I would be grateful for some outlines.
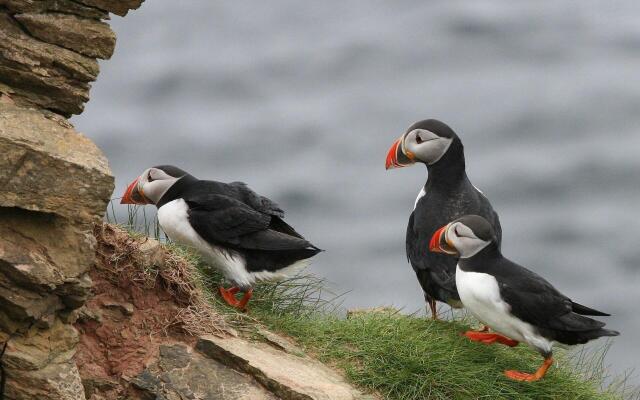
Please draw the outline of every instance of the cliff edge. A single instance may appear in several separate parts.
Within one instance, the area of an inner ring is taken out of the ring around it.
[[[114,49],[116,36],[106,22],[110,12],[121,15],[141,5],[142,0],[0,0],[0,291],[0,399],[85,399],[84,390],[74,357],[79,337],[72,324],[74,312],[86,302],[92,285],[88,272],[95,262],[95,239],[92,233],[93,225],[102,219],[113,188],[113,178],[105,156],[91,141],[75,130],[66,117],[80,113],[89,97],[90,83],[96,79],[99,71],[97,58],[109,59]]]

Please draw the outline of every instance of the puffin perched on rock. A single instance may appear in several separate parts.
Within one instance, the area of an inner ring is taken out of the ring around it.
[[[246,184],[239,182],[225,183],[198,179],[176,166],[164,165],[147,169],[129,185],[120,204],[156,204],[159,224],[170,239],[178,243],[194,248],[208,261],[222,272],[226,278],[235,285],[229,289],[219,288],[221,296],[229,305],[245,310],[252,293],[252,285],[259,280],[284,279],[304,267],[309,259],[321,251],[283,221],[284,212],[275,202],[252,191]],[[239,300],[234,296],[239,292],[244,292],[243,297]]]
[[[432,313],[432,318],[437,320],[436,301],[444,302],[455,308],[461,307],[455,281],[456,259],[428,251],[429,240],[437,229],[448,222],[466,214],[479,214],[489,220],[497,233],[496,238],[498,246],[501,242],[501,228],[498,216],[487,199],[470,181],[466,173],[463,145],[457,134],[446,124],[433,118],[414,123],[389,149],[386,160],[386,169],[404,167],[418,162],[427,166],[428,178],[426,183],[419,193],[409,220],[406,235],[406,248],[407,256],[416,274]]]
[[[552,347],[555,342],[571,345],[580,344],[605,336],[617,336],[620,332],[604,329],[605,323],[584,316],[610,316],[605,313],[576,303],[561,293],[542,277],[504,257],[497,243],[495,230],[485,218],[475,215],[467,215],[453,221],[437,230],[430,241],[429,251],[451,255],[453,260],[457,258],[456,282],[459,295],[464,307],[478,319],[497,333],[470,331],[464,333],[469,339],[487,344],[498,342],[512,347],[524,342],[538,351],[545,358],[542,366],[533,374],[510,370],[505,372],[506,377],[520,381],[536,381],[542,378],[552,364]]]

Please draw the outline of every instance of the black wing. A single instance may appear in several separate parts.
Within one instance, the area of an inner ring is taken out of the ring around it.
[[[273,201],[266,197],[260,195],[251,190],[244,182],[233,182],[227,185],[235,190],[238,194],[241,200],[242,201],[254,209],[264,213],[282,218],[284,217],[284,211]]]
[[[604,323],[579,315],[575,311],[586,311],[586,307],[574,303],[567,297],[561,293],[543,278],[530,270],[504,259],[502,263],[510,265],[497,265],[496,271],[492,271],[499,284],[501,297],[511,306],[511,313],[518,318],[540,328],[561,331],[570,331],[577,332],[595,330],[604,327]],[[598,311],[587,309],[594,313]]]
[[[230,246],[241,249],[272,250],[291,250],[312,247],[310,243],[304,239],[278,217],[270,214],[263,210],[257,210],[244,202],[235,198],[220,194],[201,194],[196,197],[192,197],[185,199],[189,207],[189,222],[200,236],[209,242],[214,244]],[[268,202],[266,207],[274,207]],[[271,213],[276,211],[270,208]]]

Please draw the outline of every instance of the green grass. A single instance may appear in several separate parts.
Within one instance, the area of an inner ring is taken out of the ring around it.
[[[471,342],[459,334],[470,328],[474,321],[460,318],[451,322],[439,321],[393,312],[366,313],[347,318],[339,310],[336,299],[323,294],[323,282],[313,276],[300,276],[289,280],[276,283],[262,283],[255,288],[248,315],[237,312],[217,300],[216,307],[226,313],[241,329],[248,330],[256,319],[271,329],[294,338],[309,353],[326,363],[342,370],[350,381],[366,391],[379,393],[386,399],[416,400],[421,399],[604,399],[638,398],[637,392],[625,386],[625,378],[612,379],[607,376],[603,361],[608,345],[598,350],[577,352],[572,355],[560,349],[555,350],[556,363],[542,381],[531,383],[518,383],[503,377],[503,371],[509,369],[534,372],[542,361],[542,357],[536,352],[523,345],[513,349],[498,344],[489,346]],[[201,263],[204,285],[214,289],[221,283],[222,276]],[[611,383],[603,389],[603,383],[607,378]]]
[[[302,318],[262,315],[261,319],[271,328],[291,335],[323,361],[333,364],[344,370],[350,380],[361,387],[377,391],[390,399],[572,399],[614,399],[620,396],[601,393],[597,377],[589,381],[582,378],[569,368],[553,368],[544,380],[536,383],[519,383],[508,380],[501,374],[504,369],[516,369],[526,371],[535,371],[541,361],[541,356],[524,347],[513,349],[497,345],[488,346],[471,342],[461,337],[459,333],[470,327],[459,322],[439,322],[397,314],[383,314],[371,313],[348,319],[328,316],[314,316]]]
[[[541,356],[524,345],[511,348],[496,344],[489,346],[471,342],[459,335],[475,323],[470,319],[458,318],[451,322],[437,321],[393,312],[361,314],[347,319],[340,310],[339,297],[325,295],[323,282],[312,276],[300,276],[283,282],[258,284],[255,288],[248,314],[240,313],[222,303],[216,295],[216,290],[223,280],[219,273],[200,261],[196,255],[180,246],[170,245],[172,249],[198,266],[200,283],[217,309],[226,316],[229,323],[238,329],[249,332],[259,324],[292,337],[309,353],[326,363],[344,371],[347,378],[365,391],[376,392],[386,399],[410,400],[425,399],[599,399],[640,399],[637,389],[626,385],[626,377],[608,377],[604,358],[607,348],[606,341],[600,350],[585,350],[569,353],[557,348],[555,352],[556,363],[544,379],[534,383],[518,383],[503,377],[503,371],[510,368],[533,373],[542,361]],[[159,234],[158,228],[143,218],[143,231]],[[129,212],[129,220],[135,222],[137,214]]]

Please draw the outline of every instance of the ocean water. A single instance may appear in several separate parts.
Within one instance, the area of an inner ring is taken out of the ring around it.
[[[327,279],[335,292],[345,292],[345,307],[393,305],[411,313],[424,308],[422,293],[404,254],[405,227],[416,196],[427,177],[423,166],[384,171],[386,149],[414,121],[434,116],[456,129],[465,145],[469,177],[491,200],[502,220],[504,254],[539,273],[576,301],[614,314],[607,324],[623,333],[614,342],[607,359],[616,374],[637,366],[640,352],[635,336],[640,327],[640,314],[635,311],[640,298],[640,217],[640,1],[564,1],[514,2],[506,0],[472,1],[276,1],[264,2],[151,0],[125,18],[113,17],[112,25],[119,37],[113,60],[101,63],[101,73],[85,112],[71,121],[105,151],[117,180],[114,198],[147,166],[173,163],[201,178],[226,181],[241,180],[278,202],[287,210],[287,221],[325,251],[314,260],[311,271]]]

